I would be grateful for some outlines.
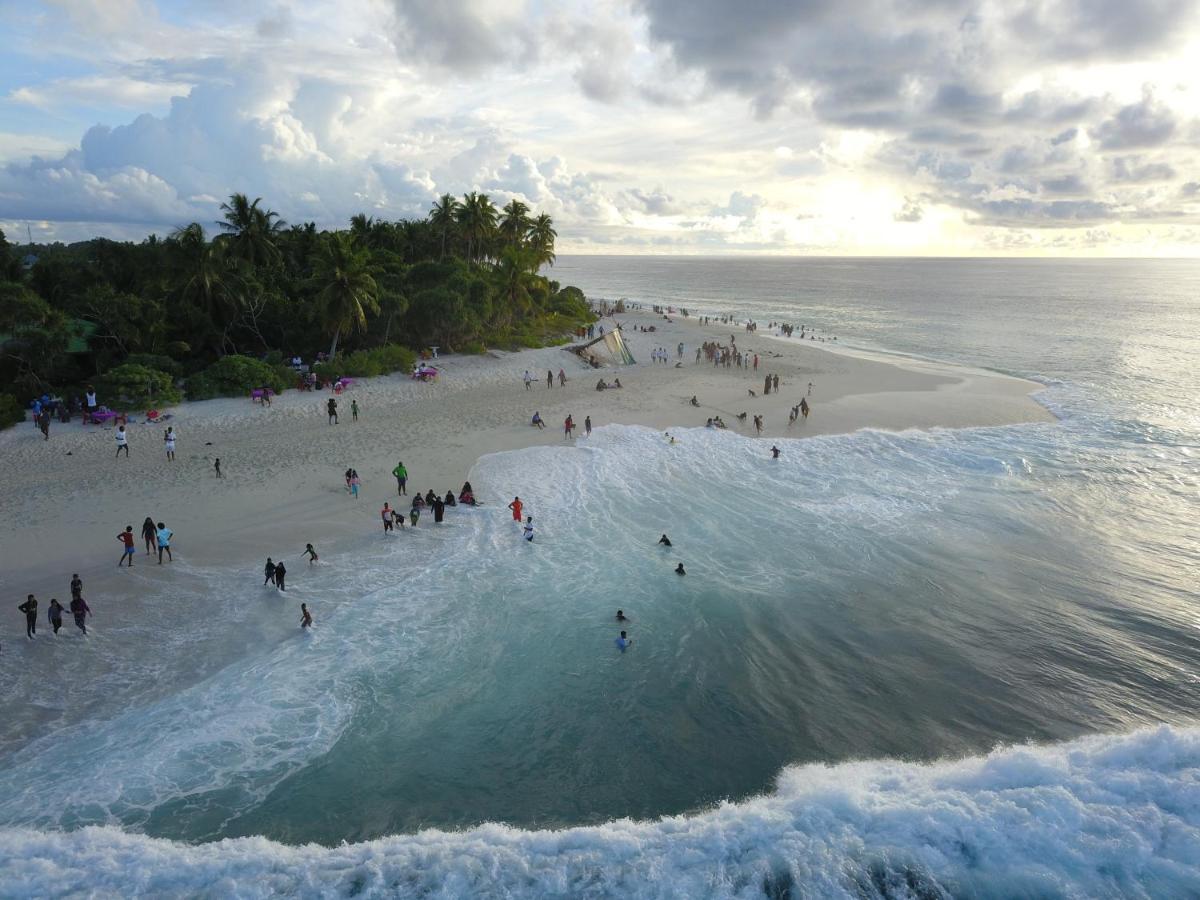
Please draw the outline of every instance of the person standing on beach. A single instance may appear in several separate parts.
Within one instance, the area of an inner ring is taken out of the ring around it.
[[[92,385],[88,385],[85,394],[85,400],[88,417],[87,421],[91,423],[98,407],[97,398],[95,389]]]
[[[64,608],[56,598],[52,598],[48,610],[48,620],[52,628],[53,633],[57,634],[61,628],[63,623],[63,614]]]
[[[523,378],[524,384],[527,391],[531,389],[531,384],[533,379],[529,371],[530,370],[525,370]]]
[[[310,557],[310,566],[318,560],[318,556],[312,544],[307,542],[305,552],[301,555]]]
[[[328,421],[330,425],[338,425],[337,403],[336,399],[331,397],[327,402],[327,409]]]
[[[38,604],[34,594],[29,594],[26,601],[17,607],[19,611],[24,613],[26,618],[26,628],[27,638],[32,639],[36,636],[37,610]]]
[[[130,525],[126,527],[125,531],[118,534],[117,539],[123,543],[123,553],[121,558],[118,563],[119,568],[123,562],[127,562],[130,569],[133,565],[133,557],[135,553],[133,527]]]
[[[286,569],[284,562],[282,560],[275,566],[275,583],[277,588],[281,591],[286,591],[285,585]]]
[[[170,546],[170,543],[173,533],[163,522],[157,522],[157,528],[156,535],[158,551],[158,564],[162,565],[162,558],[164,550],[167,552],[168,560],[173,562],[173,557]]]
[[[777,394],[779,390],[779,378],[778,374],[772,375],[772,383],[773,389]]]
[[[85,635],[87,635],[86,621],[86,617],[92,614],[90,608],[80,594],[72,597],[70,607],[76,627]]]
[[[513,502],[506,507],[512,510],[513,520],[519,523],[522,521],[522,513],[523,505],[518,495]]]
[[[809,404],[807,402],[806,398],[802,398],[800,405],[800,411],[803,418],[807,420],[810,410]]]
[[[272,558],[268,557],[264,569],[264,586],[268,583],[275,584],[277,567]]]
[[[435,523],[439,523],[443,522],[445,505],[444,501],[439,497],[435,496],[431,504],[434,515],[434,519]]]
[[[757,374],[759,360],[757,354],[754,354],[753,359],[753,371]]]
[[[569,413],[564,422],[565,439],[573,437],[574,425],[572,416]]]
[[[169,426],[164,435],[165,450],[168,461],[174,461],[176,449],[176,435],[173,430],[173,426]]]
[[[141,530],[141,535],[144,541],[146,556],[154,552],[157,534],[157,530],[154,522],[152,518],[148,516],[144,521]]]
[[[357,422],[359,410],[358,405],[356,399],[352,399],[351,406],[352,422]]]
[[[312,617],[305,603],[301,603],[302,620],[301,618],[301,629],[306,629],[311,627],[313,623]]]
[[[585,416],[585,421],[584,425],[585,429],[585,436],[590,437],[592,433],[592,425],[591,421],[590,416]]]
[[[381,511],[381,516],[383,524],[383,529],[384,533],[393,532],[393,511],[388,503],[385,502]]]
[[[560,387],[565,387],[566,378],[564,369],[560,368],[558,376]]]
[[[398,496],[406,495],[406,485],[408,474],[403,462],[399,461],[397,465],[392,471],[393,476],[397,479],[398,491]]]
[[[115,438],[117,450],[115,456],[118,458],[123,450],[127,458],[129,457],[129,450],[128,437],[124,425],[119,425],[115,434]]]
[[[352,497],[356,500],[358,498],[360,482],[360,478],[355,470],[351,470],[349,481],[350,492]]]
[[[552,390],[553,386],[553,374],[551,370],[547,370],[547,388]]]
[[[220,458],[215,458],[214,465],[215,477],[218,479],[224,478],[221,471]]]

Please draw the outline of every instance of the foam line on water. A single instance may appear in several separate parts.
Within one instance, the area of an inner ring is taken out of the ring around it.
[[[1053,745],[1008,747],[982,757],[928,764],[882,761],[788,767],[768,795],[690,815],[649,822],[622,821],[558,831],[525,831],[495,824],[455,833],[432,831],[334,847],[292,847],[256,837],[193,845],[135,835],[108,826],[63,833],[14,828],[0,830],[0,895],[9,896],[85,895],[94,897],[232,895],[246,898],[291,895],[362,897],[785,897],[1154,897],[1194,895],[1200,888],[1200,729],[1163,727],[1120,736],[1095,736]]]

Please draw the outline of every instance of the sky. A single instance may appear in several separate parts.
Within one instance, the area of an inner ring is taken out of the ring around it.
[[[500,204],[515,197],[556,220],[559,253],[907,255],[1200,256],[1200,5],[1192,0],[430,0],[267,0],[0,0],[0,225],[11,240],[139,239],[196,221],[214,231],[220,203],[235,191],[260,198],[288,222],[339,228],[356,212],[387,219],[424,216],[439,194],[486,190]]]

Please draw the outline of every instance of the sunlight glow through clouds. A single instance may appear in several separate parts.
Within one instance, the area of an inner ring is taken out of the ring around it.
[[[32,220],[66,241],[97,234],[131,238],[217,217],[218,200],[234,190],[260,196],[287,220],[337,227],[358,211],[388,217],[423,215],[439,193],[487,190],[500,202],[516,196],[555,217],[562,252],[677,252],[1198,255],[1200,104],[1194,61],[1200,53],[1195,5],[1174,0],[1031,0],[1019,8],[986,0],[870,0],[817,9],[813,0],[749,6],[718,0],[579,0],[569,3],[388,0],[255,4],[114,0],[46,0],[0,13],[0,44],[11,62],[0,70],[0,227],[17,234]],[[63,150],[63,129],[74,129],[79,147]]]

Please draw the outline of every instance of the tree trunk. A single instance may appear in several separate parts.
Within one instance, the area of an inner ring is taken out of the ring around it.
[[[329,361],[332,361],[335,357],[338,342],[340,335],[340,324],[335,330],[329,355]]]

